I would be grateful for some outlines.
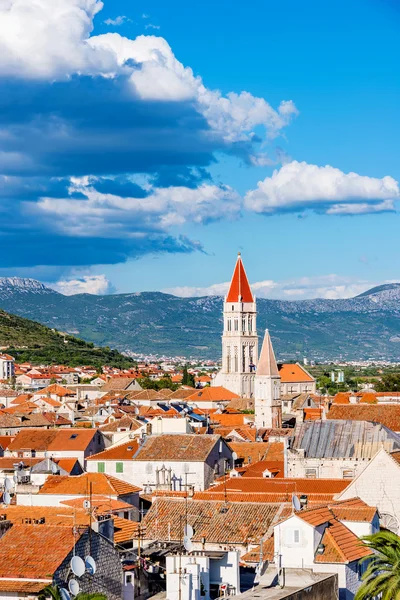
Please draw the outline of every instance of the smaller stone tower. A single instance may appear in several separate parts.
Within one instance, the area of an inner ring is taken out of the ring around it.
[[[262,428],[277,428],[281,427],[282,421],[282,411],[280,397],[280,377],[268,329],[266,329],[265,334],[257,369],[254,385],[255,411],[255,424],[257,429]]]

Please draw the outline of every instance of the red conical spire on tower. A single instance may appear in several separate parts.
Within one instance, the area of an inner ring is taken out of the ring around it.
[[[254,299],[250,287],[244,267],[242,261],[240,252],[238,256],[234,271],[228,293],[226,298],[226,302],[240,302],[253,303]]]

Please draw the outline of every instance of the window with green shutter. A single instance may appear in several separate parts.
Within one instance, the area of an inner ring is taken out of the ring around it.
[[[123,463],[121,462],[117,462],[116,465],[116,473],[123,473]]]
[[[103,462],[99,462],[98,465],[98,472],[101,473],[105,473],[105,463]]]

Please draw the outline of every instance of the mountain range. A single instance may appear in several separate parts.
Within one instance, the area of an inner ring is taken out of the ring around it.
[[[65,296],[35,280],[15,277],[0,279],[0,308],[79,337],[96,345],[109,346],[124,352],[219,359],[221,350],[222,314],[222,298],[215,296],[196,298],[183,298],[159,292],[101,295],[80,294]],[[354,298],[333,300],[319,299],[292,301],[257,299],[259,334],[269,327],[278,359],[283,360],[298,360],[304,357],[320,360],[362,360],[366,359],[400,361],[400,284],[387,284],[372,289]]]

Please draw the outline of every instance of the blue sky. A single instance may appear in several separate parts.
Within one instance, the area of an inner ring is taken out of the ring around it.
[[[399,187],[400,94],[398,33],[400,10],[396,2],[387,1],[254,0],[247,4],[236,0],[211,2],[105,0],[103,9],[97,0],[38,0],[34,15],[30,0],[10,0],[0,11],[0,179],[2,275],[34,276],[66,293],[165,290],[180,294],[224,293],[238,249],[242,252],[248,274],[258,296],[292,299],[320,296],[346,298],[382,282],[399,280],[397,240]]]

